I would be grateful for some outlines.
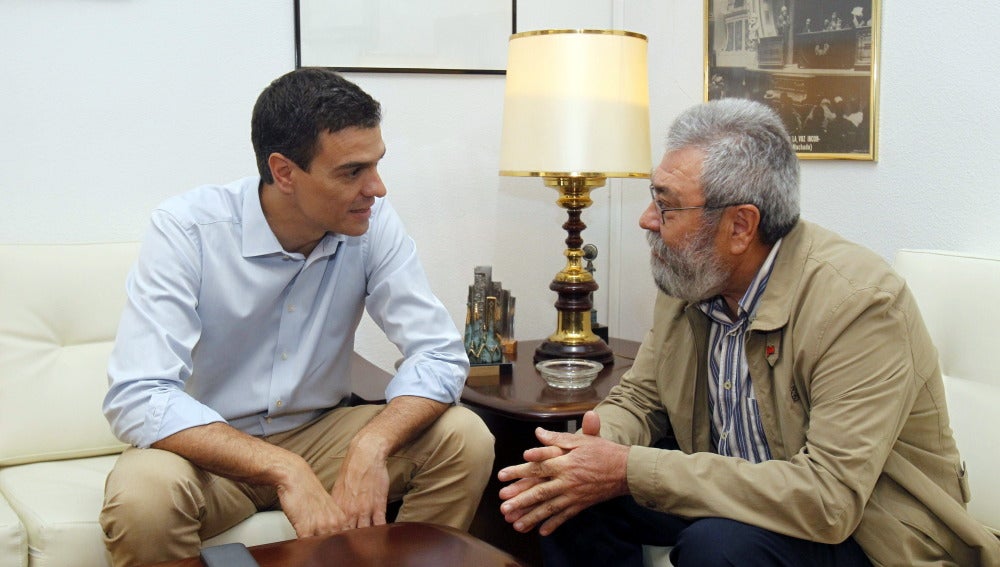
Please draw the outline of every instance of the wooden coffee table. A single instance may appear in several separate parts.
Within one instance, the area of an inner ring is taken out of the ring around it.
[[[522,563],[510,555],[461,531],[449,527],[420,523],[397,523],[352,530],[329,536],[305,538],[251,547],[249,550],[261,567],[380,567],[390,565],[396,567],[462,567],[474,565],[478,567],[525,567]],[[204,567],[199,557],[159,563],[148,567]]]

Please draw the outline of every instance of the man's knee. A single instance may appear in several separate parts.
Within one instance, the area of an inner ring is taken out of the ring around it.
[[[450,478],[460,483],[468,490],[481,491],[489,481],[493,468],[493,435],[480,417],[467,408],[453,406],[443,413],[425,433],[420,443],[426,459],[423,472],[435,478]]]
[[[634,516],[628,512],[637,506],[631,496],[614,498],[586,508],[556,529],[551,535],[539,538],[545,566],[557,567],[577,565],[639,566],[643,565],[642,548],[639,539],[639,527],[633,523]]]
[[[487,468],[491,468],[494,457],[494,437],[480,417],[470,410],[459,406],[452,406],[437,420],[441,427],[440,434],[455,442],[457,447],[469,458],[486,463]]]
[[[178,533],[187,533],[190,547],[197,548],[199,518],[204,509],[197,491],[192,489],[191,478],[206,474],[194,468],[190,463],[174,454],[154,449],[128,449],[119,459],[106,481],[104,506],[98,519],[105,535],[105,542],[116,565],[142,563],[161,559],[157,554],[168,548],[182,546],[185,541],[170,541],[178,538]],[[173,529],[186,524],[187,528],[178,532]]]
[[[722,518],[704,518],[693,522],[679,534],[673,557],[677,559],[680,565],[694,565],[710,567],[717,565],[751,564],[752,559],[770,551],[770,539],[777,535],[763,529],[733,520]]]
[[[105,509],[102,513],[102,521],[106,513],[113,511],[117,515],[123,515],[133,519],[146,518],[178,508],[194,509],[199,506],[197,492],[192,489],[200,478],[207,475],[176,454],[156,449],[130,449],[120,457],[107,479],[105,490]]]

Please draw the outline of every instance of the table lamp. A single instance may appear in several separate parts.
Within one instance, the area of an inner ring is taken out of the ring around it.
[[[591,328],[591,294],[599,287],[583,264],[581,211],[592,204],[590,190],[603,186],[609,177],[649,178],[651,167],[648,109],[647,38],[641,34],[619,30],[540,30],[513,34],[509,41],[499,175],[541,177],[546,185],[560,192],[556,203],[568,211],[565,267],[557,273],[549,288],[557,292],[557,330],[535,350],[534,362],[556,358],[583,358],[607,364],[613,362],[613,351]]]

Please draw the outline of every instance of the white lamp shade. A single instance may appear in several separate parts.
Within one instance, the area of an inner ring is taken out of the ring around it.
[[[618,30],[545,30],[519,33],[511,36],[509,43],[501,146],[500,175],[554,177],[648,177],[651,169],[647,64],[647,38],[641,34]]]

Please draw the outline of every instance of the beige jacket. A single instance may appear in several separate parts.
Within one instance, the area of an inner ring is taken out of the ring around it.
[[[903,280],[877,255],[803,220],[783,239],[770,280],[746,338],[746,351],[757,406],[774,460],[757,464],[713,454],[707,399],[707,355],[708,319],[694,306],[660,294],[656,302],[653,330],[645,338],[633,366],[597,409],[602,419],[602,436],[630,445],[627,474],[631,494],[644,506],[686,517],[726,517],[799,538],[836,544],[853,535],[875,565],[944,565],[1000,565],[1000,545],[996,536],[967,514],[968,487],[949,424],[938,358],[914,301]],[[672,434],[682,451],[652,449],[649,444]]]

